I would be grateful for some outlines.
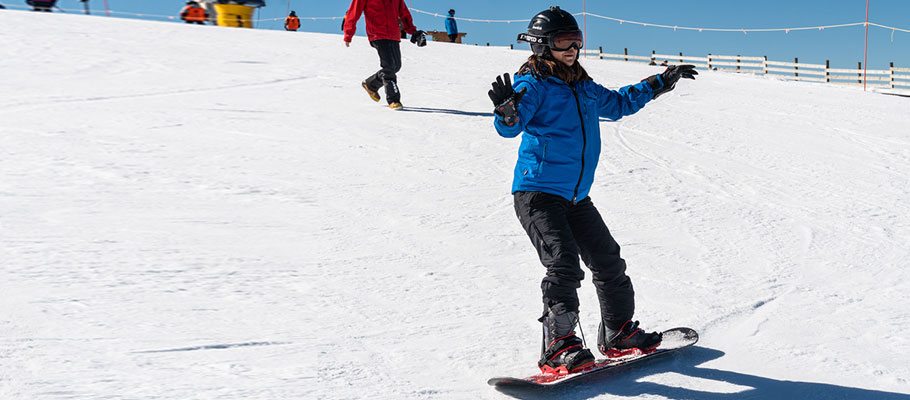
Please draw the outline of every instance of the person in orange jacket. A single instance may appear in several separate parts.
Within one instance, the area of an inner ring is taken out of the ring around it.
[[[185,6],[180,13],[180,17],[189,24],[196,23],[202,25],[204,25],[209,16],[205,9],[199,6],[199,4],[194,1],[188,1]]]
[[[286,17],[284,26],[287,31],[297,31],[300,27],[300,20],[296,15],[295,11],[291,11],[288,17]]]

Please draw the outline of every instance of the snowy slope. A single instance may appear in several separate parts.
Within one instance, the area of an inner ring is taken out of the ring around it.
[[[338,35],[257,31],[5,10],[0,15],[0,399],[492,399],[509,397],[485,385],[489,376],[533,374],[539,349],[539,281],[544,271],[514,215],[509,190],[518,141],[499,138],[492,128],[487,88],[496,74],[517,69],[527,52],[433,43],[422,49],[404,43],[400,84],[407,111],[393,112],[368,99],[358,84],[378,67],[378,58],[362,36],[346,49]],[[603,152],[592,196],[624,250],[637,294],[637,319],[652,329],[689,325],[703,334],[696,349],[556,394],[558,398],[816,398],[910,399],[910,271],[910,100],[851,89],[705,71],[621,122],[603,121]],[[660,71],[652,67],[588,59],[584,64],[599,83],[616,88]],[[594,289],[587,282],[580,292],[585,333],[597,332]]]

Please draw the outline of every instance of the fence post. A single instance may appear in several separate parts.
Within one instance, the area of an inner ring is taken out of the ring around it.
[[[858,73],[859,80],[858,78],[858,83],[862,84],[863,83],[862,76],[863,76],[861,70],[862,72],[862,62],[858,62],[858,69],[860,72],[861,73]]]
[[[713,69],[712,68],[711,64],[712,58],[711,59],[712,54],[710,53],[708,53],[707,60],[707,67],[709,71]]]
[[[797,78],[799,77],[798,70],[798,58],[794,58],[794,67],[795,71],[794,73]]]
[[[650,65],[656,65],[655,58],[656,51],[652,49],[651,60],[649,64]]]
[[[826,60],[825,71],[825,81],[826,83],[830,83],[830,71],[829,73],[830,65],[830,60]]]
[[[603,60],[603,50],[601,45],[599,48],[599,59]]]
[[[490,46],[490,42],[487,42],[486,45],[488,48]]]
[[[514,44],[511,44],[510,42],[510,50],[514,50]]]
[[[628,49],[626,48],[624,48],[624,55],[627,56],[628,56]],[[628,57],[624,58],[624,61],[628,62],[630,60],[627,58]]]
[[[762,64],[763,72],[763,74],[767,75],[768,73],[767,56],[763,56],[764,60]]]
[[[681,52],[679,52],[680,60],[681,65],[683,63],[684,63],[683,57],[683,53]]]
[[[741,72],[740,71],[741,55],[737,55],[737,60],[736,58],[737,63],[736,70],[737,68],[737,73]]]
[[[890,86],[892,89],[895,88],[894,63],[892,62],[890,62],[890,69],[889,73],[890,79]]]

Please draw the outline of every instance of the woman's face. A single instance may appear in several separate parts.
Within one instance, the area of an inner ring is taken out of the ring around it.
[[[558,51],[550,49],[554,59],[568,66],[572,66],[576,62],[578,53],[578,49],[574,47],[570,47],[567,51]]]

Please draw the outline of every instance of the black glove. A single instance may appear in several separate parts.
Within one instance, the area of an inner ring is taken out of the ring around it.
[[[494,112],[503,123],[508,126],[514,126],[518,121],[518,114],[517,107],[521,99],[525,94],[528,88],[522,88],[517,94],[512,87],[510,76],[507,72],[501,77],[497,76],[496,81],[492,83],[492,89],[487,93],[494,105]]]
[[[680,78],[693,79],[694,81],[696,75],[698,74],[694,65],[673,65],[668,67],[663,73],[649,77],[645,79],[647,81],[654,92],[653,100],[654,99],[663,94],[674,89],[677,82]]]
[[[419,47],[422,47],[426,46],[426,36],[425,32],[421,30],[417,30],[414,34],[411,35],[410,41],[415,44]]]

